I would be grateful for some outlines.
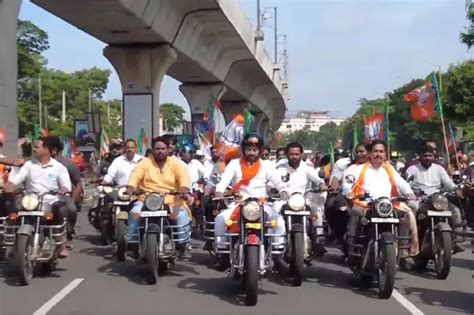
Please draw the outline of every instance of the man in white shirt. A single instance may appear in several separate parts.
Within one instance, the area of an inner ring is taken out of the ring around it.
[[[370,147],[370,161],[356,167],[351,167],[350,171],[343,179],[343,194],[349,199],[349,203],[353,203],[349,210],[351,215],[348,234],[354,235],[359,221],[359,217],[365,213],[367,205],[360,201],[351,199],[358,193],[369,193],[371,198],[376,198],[385,197],[389,198],[397,196],[392,196],[392,182],[394,183],[397,193],[406,196],[413,200],[416,199],[410,186],[390,164],[386,160],[387,149],[386,145],[383,141],[375,140]],[[418,255],[418,240],[416,224],[416,219],[411,209],[402,205],[396,210],[408,216],[408,222],[400,221],[400,235],[407,236],[409,230],[411,230],[411,243],[410,256]],[[354,184],[346,181],[347,176],[353,176],[355,180]]]
[[[221,180],[216,187],[216,198],[222,198],[226,189],[229,185],[233,186],[234,192],[240,194],[244,200],[248,198],[261,198],[266,196],[268,183],[271,182],[276,189],[281,193],[283,199],[287,200],[288,196],[284,190],[285,186],[271,162],[262,160],[259,158],[263,145],[263,140],[258,134],[250,133],[244,137],[241,145],[243,154],[242,158],[231,160],[222,175]],[[226,221],[230,219],[235,207],[232,207],[218,214],[215,219],[215,235],[216,245],[219,246],[219,243],[228,239],[222,236],[227,230]],[[269,233],[280,234],[285,234],[285,222],[279,213],[273,209],[271,205],[265,204],[264,209],[269,216],[269,220],[277,220],[277,226]],[[273,242],[283,243],[283,238],[274,238]]]
[[[193,158],[195,153],[195,149],[193,145],[187,143],[180,151],[180,155],[182,160],[186,165],[189,175],[191,183],[191,187],[194,191],[199,189],[199,183],[205,176],[205,169],[203,164],[198,160]]]
[[[5,191],[10,193],[14,191],[14,187],[25,183],[27,192],[33,192],[41,196],[51,191],[55,191],[63,193],[67,193],[71,192],[71,181],[66,167],[51,157],[51,152],[54,146],[49,142],[41,139],[35,141],[34,148],[34,159],[26,162],[15,176],[9,178],[9,181],[5,187]],[[60,224],[64,219],[69,217],[68,210],[65,204],[58,195],[48,195],[43,198],[42,211],[53,211],[55,223]],[[67,248],[64,246],[60,254],[60,258],[64,258],[68,256]]]
[[[445,169],[441,165],[434,163],[436,157],[435,154],[435,150],[429,146],[425,146],[420,153],[420,163],[410,166],[407,170],[407,174],[412,175],[413,177],[413,181],[411,185],[414,190],[422,190],[427,196],[444,191],[454,191],[457,187],[456,185],[452,180]],[[462,219],[460,209],[453,204],[449,202],[449,208],[452,212],[453,230],[455,232],[462,232]],[[453,243],[453,250],[457,253],[465,250],[456,243]],[[416,205],[416,209],[417,211],[420,205]]]
[[[210,179],[212,175],[216,172],[216,165],[221,161],[219,153],[217,149],[214,146],[210,148],[211,158],[212,159],[206,159],[204,162],[204,178],[208,180]]]
[[[278,175],[282,178],[285,184],[285,191],[290,195],[294,193],[304,194],[310,188],[312,183],[318,186],[322,193],[308,193],[307,198],[307,203],[311,210],[312,216],[315,220],[311,220],[313,229],[310,234],[312,236],[320,235],[324,233],[323,224],[323,215],[327,192],[327,187],[324,180],[319,177],[316,169],[307,165],[306,163],[302,163],[303,147],[300,143],[293,142],[288,144],[286,149],[288,161],[277,168]],[[318,256],[322,256],[326,251],[322,242],[323,238],[312,237],[314,251]],[[281,209],[282,204],[278,205]]]
[[[115,184],[119,186],[126,186],[128,182],[131,173],[135,167],[144,157],[140,155],[136,154],[137,146],[135,139],[128,139],[125,143],[125,153],[114,160],[108,169],[107,174],[106,174],[102,183],[104,185],[110,185]]]

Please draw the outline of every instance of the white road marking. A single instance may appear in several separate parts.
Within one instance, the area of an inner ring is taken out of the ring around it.
[[[423,315],[425,314],[412,303],[408,300],[396,290],[394,289],[392,293],[392,297],[393,297],[404,307],[412,314],[415,315]]]
[[[34,315],[44,315],[46,314],[56,305],[63,299],[81,283],[84,279],[80,278],[76,279],[71,282],[54,296],[37,310],[32,314]]]

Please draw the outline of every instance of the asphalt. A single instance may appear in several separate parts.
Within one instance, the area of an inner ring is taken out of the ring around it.
[[[398,299],[393,296],[387,300],[378,300],[376,288],[358,288],[351,272],[343,263],[341,254],[336,250],[332,250],[320,260],[315,260],[313,266],[305,270],[305,281],[301,287],[293,287],[278,275],[271,275],[261,281],[258,304],[254,307],[244,306],[243,296],[239,294],[239,283],[227,278],[225,273],[215,270],[213,266],[214,260],[208,253],[201,250],[202,242],[194,242],[193,256],[190,261],[177,263],[154,285],[147,285],[144,280],[143,267],[130,260],[121,263],[114,260],[112,247],[100,245],[98,234],[91,228],[84,210],[79,216],[77,237],[74,242],[75,246],[69,258],[60,262],[56,270],[49,275],[35,278],[30,286],[20,286],[16,283],[12,269],[7,262],[0,263],[0,315],[13,314],[176,314],[248,314],[382,314],[474,314],[473,270],[474,266],[473,248],[470,242],[463,244],[468,250],[454,256],[451,273],[446,281],[436,279],[433,271],[420,274],[402,271],[397,272],[396,287]]]

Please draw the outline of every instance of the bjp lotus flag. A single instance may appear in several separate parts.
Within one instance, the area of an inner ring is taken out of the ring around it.
[[[365,141],[369,143],[377,139],[378,140],[384,140],[384,114],[380,113],[372,116],[364,120],[365,132]]]
[[[411,116],[414,121],[424,121],[432,119],[435,115],[435,92],[430,82],[426,82],[423,86],[416,89],[410,92],[404,96],[404,101],[408,103],[412,103],[411,108]]]

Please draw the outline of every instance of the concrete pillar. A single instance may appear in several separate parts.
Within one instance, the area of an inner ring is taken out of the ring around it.
[[[204,116],[207,112],[208,114],[211,97],[215,98],[220,99],[226,91],[226,89],[224,85],[220,83],[188,83],[180,85],[179,89],[185,97],[190,107],[191,113],[191,118],[193,129],[193,135],[195,135],[195,127],[204,121]]]
[[[170,66],[176,61],[177,57],[175,50],[168,45],[160,45],[158,46],[109,46],[104,49],[104,55],[111,63],[117,72],[121,82],[123,94],[123,135],[124,139],[129,138],[137,138],[143,125],[147,136],[151,135],[155,137],[160,135],[161,131],[159,110],[160,102],[160,91],[162,81]]]
[[[261,113],[253,113],[255,120],[253,125],[253,129],[263,137],[264,136],[263,131],[264,125],[263,127],[263,123],[266,119],[268,126],[268,120],[264,114],[260,112]]]
[[[6,142],[3,149],[0,153],[12,157],[16,157],[18,152],[17,148],[18,132],[18,119],[16,111],[17,92],[16,88],[17,82],[17,60],[16,41],[17,19],[22,0],[0,0],[0,128],[4,129],[6,136]]]

